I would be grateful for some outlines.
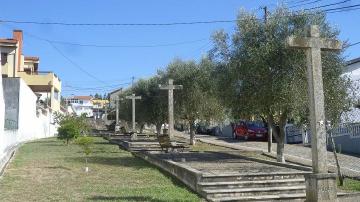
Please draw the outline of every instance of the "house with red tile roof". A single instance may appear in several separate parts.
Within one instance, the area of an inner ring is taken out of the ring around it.
[[[3,78],[9,77],[10,78],[15,77],[19,77],[23,79],[27,85],[31,88],[34,93],[41,95],[41,99],[45,102],[46,106],[50,108],[52,112],[53,111],[60,112],[61,81],[57,75],[52,72],[46,71],[39,71],[40,58],[35,56],[23,56],[23,32],[20,30],[13,30],[13,38],[0,38],[1,62],[1,72]]]

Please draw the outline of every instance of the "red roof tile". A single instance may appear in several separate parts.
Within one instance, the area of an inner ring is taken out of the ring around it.
[[[29,56],[25,56],[24,59],[26,60],[39,61],[39,57]]]
[[[0,43],[7,43],[16,44],[17,42],[17,40],[11,39],[0,39]]]
[[[83,100],[90,100],[93,98],[90,96],[75,96],[72,98],[76,99]]]

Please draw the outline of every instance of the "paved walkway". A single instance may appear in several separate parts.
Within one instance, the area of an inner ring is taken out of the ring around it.
[[[234,149],[256,151],[261,151],[267,154],[267,142],[251,141],[244,141],[234,140],[229,137],[223,137],[203,135],[197,135],[197,139],[202,142],[230,148]],[[305,147],[302,145],[297,145],[285,144],[285,160],[291,162],[311,166],[311,147]],[[350,155],[338,154],[338,158],[344,175],[352,177],[360,178],[360,158]],[[336,172],[336,166],[334,157],[333,152],[328,152],[328,160],[330,164],[329,169],[332,172]],[[176,132],[176,136],[182,137],[188,139],[190,135],[180,132]],[[276,155],[276,143],[273,143],[272,147],[274,152],[268,155],[275,157]]]

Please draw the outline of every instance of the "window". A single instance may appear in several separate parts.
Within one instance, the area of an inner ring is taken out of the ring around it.
[[[8,62],[7,59],[8,54],[6,53],[1,53],[1,65],[4,65]]]
[[[58,91],[54,91],[54,98],[55,100],[59,100],[59,92]]]

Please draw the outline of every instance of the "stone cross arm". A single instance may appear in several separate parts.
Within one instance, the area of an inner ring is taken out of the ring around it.
[[[159,84],[159,88],[165,90],[170,90],[179,89],[183,89],[183,86],[181,85],[173,85],[173,79],[169,79],[168,81],[168,85],[163,85]]]
[[[310,30],[309,37],[299,37],[291,36],[287,38],[286,44],[288,47],[299,48],[307,49],[311,48],[323,50],[338,50],[342,49],[342,44],[340,41],[333,39],[324,38],[320,38],[320,33],[319,26],[317,25],[312,25],[311,27],[310,25]]]
[[[183,89],[183,86],[181,85],[163,85],[159,84],[159,88],[164,90],[175,89]]]
[[[306,49],[309,48],[318,48],[322,50],[341,50],[342,48],[342,44],[340,41],[332,39],[325,39],[310,37],[299,37],[291,36],[289,37],[288,37],[286,42],[289,47],[300,48]]]
[[[141,96],[135,96],[135,94],[134,94],[130,96],[126,96],[126,99],[141,99]]]

